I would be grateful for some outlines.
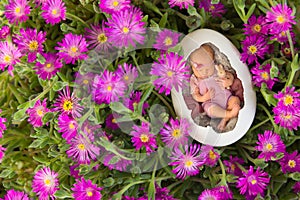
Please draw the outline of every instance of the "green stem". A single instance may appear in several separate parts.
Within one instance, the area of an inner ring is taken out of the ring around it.
[[[289,30],[288,29],[286,33],[288,38],[290,48],[291,50],[292,58],[294,59],[295,54],[294,49],[294,47],[291,35]]]
[[[174,119],[176,118],[176,115],[173,109],[169,103],[158,93],[154,90],[153,89],[153,93],[166,105],[169,110],[171,114]]]
[[[265,111],[265,112],[270,120],[274,128],[274,131],[277,132],[278,132],[278,127],[275,123],[272,116],[271,115],[267,108],[263,105],[259,103],[259,104],[256,105],[260,107]]]
[[[31,101],[35,102],[36,101],[39,99],[40,99],[51,90],[53,86],[57,81],[58,80],[54,80],[49,86],[50,87],[48,87],[41,93],[36,97],[33,99],[29,101]]]
[[[240,164],[236,162],[235,164],[244,172],[248,171]]]
[[[188,18],[188,16],[184,15],[181,13],[175,10],[174,11],[176,14],[178,16],[184,20],[186,21]]]
[[[133,58],[134,63],[138,70],[141,75],[144,75],[141,69],[140,68],[135,56],[135,54],[131,54],[132,60]]]
[[[81,22],[84,26],[89,27],[89,25],[84,21],[80,18],[68,12],[66,14],[66,18],[72,20],[76,20]]]
[[[261,126],[270,120],[268,117],[267,119],[266,119],[263,121],[257,124],[250,129],[249,129],[248,133],[249,131],[250,133],[257,128]]]
[[[93,106],[90,106],[90,107],[89,111],[82,116],[79,120],[80,123],[79,124],[80,128],[82,125],[86,120],[93,112]]]
[[[143,180],[139,181],[133,182],[127,185],[119,192],[113,196],[113,199],[121,199],[122,194],[128,190],[128,189],[134,185],[141,184],[146,182],[149,180]]]
[[[25,102],[24,98],[20,95],[20,94],[14,85],[10,84],[8,84],[8,87],[16,98],[20,105],[21,104]]]
[[[162,177],[156,178],[156,181],[168,180],[169,179],[174,179],[174,177],[172,176],[165,176],[167,177]]]
[[[224,181],[226,184],[226,174],[224,166],[220,158],[218,161],[220,165],[222,173],[222,178],[221,182],[223,183]]]

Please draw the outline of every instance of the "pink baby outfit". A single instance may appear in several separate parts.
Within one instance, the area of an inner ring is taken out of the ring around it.
[[[195,89],[195,87],[198,87],[201,95],[204,95],[208,90],[212,89],[216,92],[214,92],[214,97],[211,99],[207,101],[202,103],[202,106],[204,110],[207,114],[210,107],[214,105],[217,105],[226,110],[228,100],[232,94],[228,89],[223,88],[217,83],[216,79],[218,78],[217,73],[212,76],[205,79],[197,79],[193,74],[191,78],[191,92],[193,93]],[[210,117],[214,117],[209,115],[208,115]]]

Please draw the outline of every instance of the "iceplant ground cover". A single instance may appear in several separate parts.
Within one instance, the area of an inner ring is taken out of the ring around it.
[[[298,199],[300,190],[299,119],[300,108],[299,77],[299,1],[253,0],[246,1],[190,0],[186,1],[172,0],[168,1],[108,0],[5,0],[0,2],[0,67],[1,71],[0,78],[0,199],[12,199],[166,199]],[[201,28],[208,28],[219,32],[229,39],[241,53],[241,61],[248,65],[257,97],[257,106],[254,122],[243,138],[234,144],[223,147],[213,147],[193,141],[189,135],[190,126],[186,119],[176,117],[170,94],[170,90],[186,87],[189,80],[190,66],[184,60],[179,43],[186,34]]]

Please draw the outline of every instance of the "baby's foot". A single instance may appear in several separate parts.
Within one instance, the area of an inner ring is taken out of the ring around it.
[[[227,118],[223,118],[220,122],[218,126],[217,127],[220,131],[224,131],[224,130],[226,126],[226,124],[229,119]]]
[[[238,104],[234,104],[232,109],[233,110],[229,111],[229,118],[237,117],[240,109],[240,106]]]

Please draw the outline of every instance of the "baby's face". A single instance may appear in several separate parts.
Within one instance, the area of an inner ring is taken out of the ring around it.
[[[214,62],[211,56],[204,51],[203,50],[191,55],[190,59],[193,71],[196,77],[200,78],[202,79],[207,78],[213,75],[215,69]]]

